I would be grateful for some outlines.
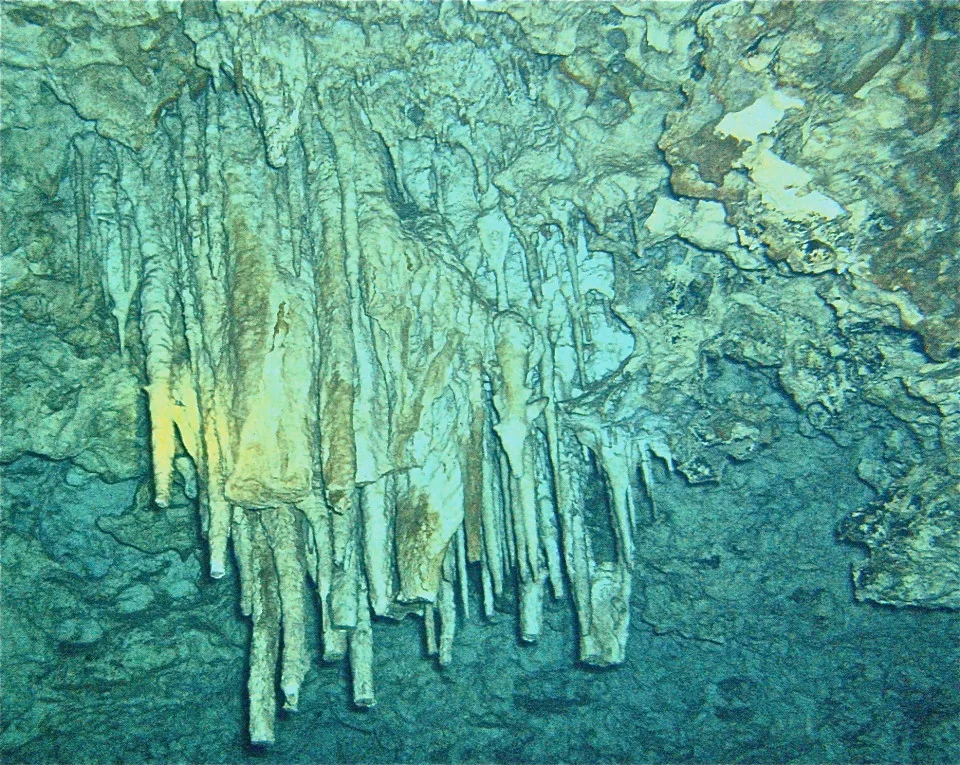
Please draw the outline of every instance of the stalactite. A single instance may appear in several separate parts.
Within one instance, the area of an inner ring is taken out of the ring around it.
[[[142,238],[141,335],[145,347],[158,505],[170,502],[173,463],[181,444],[195,464],[212,577],[224,575],[229,540],[239,572],[241,611],[253,620],[248,696],[251,741],[272,742],[279,684],[285,710],[296,710],[309,664],[306,611],[308,578],[317,593],[323,661],[348,660],[356,706],[375,704],[373,618],[422,614],[427,653],[444,666],[453,661],[457,622],[471,615],[471,567],[478,566],[482,613],[492,618],[499,599],[515,584],[521,640],[535,642],[542,632],[547,581],[554,597],[564,597],[567,579],[580,628],[582,661],[602,665],[623,661],[636,515],[628,471],[638,456],[608,433],[566,420],[561,410],[584,375],[558,370],[554,353],[563,331],[542,286],[557,265],[532,242],[524,242],[532,313],[510,308],[506,262],[512,229],[500,211],[489,212],[481,232],[497,281],[493,304],[474,295],[466,276],[425,222],[413,227],[398,216],[361,100],[340,92],[306,100],[296,139],[286,145],[283,168],[270,167],[242,101],[234,94],[206,92],[196,99],[185,91],[165,125],[169,158],[150,170],[156,176],[171,164],[173,236]],[[610,486],[611,527],[618,542],[616,561],[596,561],[584,519],[583,456],[578,437],[594,451]],[[102,158],[95,220],[107,220],[112,165]],[[139,229],[162,228],[155,212],[136,217]],[[258,205],[264,183],[280,203]],[[101,236],[108,245],[116,236],[109,218]],[[585,248],[582,225],[573,248]]]
[[[382,425],[389,420],[386,392],[380,366],[377,362],[369,316],[363,306],[370,296],[362,283],[365,258],[361,244],[359,197],[357,189],[358,174],[364,170],[364,148],[356,138],[357,128],[356,106],[349,97],[337,96],[325,113],[325,125],[333,142],[341,198],[340,209],[346,281],[350,310],[356,369],[353,379],[353,436],[356,443],[356,481],[364,484],[388,472],[389,451]]]
[[[197,219],[197,201],[190,202],[190,189],[198,193],[195,181],[187,181],[188,176],[200,174],[196,147],[200,139],[199,115],[188,91],[178,99],[179,129],[170,137],[179,150],[181,171],[173,176],[177,223],[183,235],[176,237],[178,270],[186,346],[189,353],[192,383],[195,387],[200,415],[200,444],[196,458],[202,479],[200,501],[204,533],[208,539],[211,575],[216,579],[224,575],[230,509],[224,494],[224,478],[230,456],[224,448],[227,436],[226,407],[224,402],[229,399],[230,380],[215,374],[225,353],[222,327],[226,321],[227,311],[223,284],[217,275],[223,272],[224,252],[201,248],[203,242],[199,235],[201,223]]]
[[[585,242],[582,219],[576,229],[576,236],[575,240],[569,233],[565,234],[565,245],[567,272],[569,277],[570,298],[568,303],[572,317],[572,331],[581,388],[586,388],[588,381],[585,360],[587,337],[582,309],[583,301],[579,283],[579,262],[586,254]]]
[[[99,253],[91,253],[90,218],[90,176],[88,166],[89,143],[91,139],[82,135],[73,139],[70,148],[70,177],[73,202],[74,223],[76,227],[75,249],[76,253],[76,275],[78,287],[85,293],[96,283],[101,266]]]
[[[233,550],[239,574],[241,596],[240,601],[242,613],[246,616],[251,616],[253,609],[253,593],[254,556],[252,532],[248,515],[246,511],[238,506],[233,506],[231,517],[231,535]]]
[[[370,606],[377,616],[389,616],[396,595],[393,580],[393,562],[395,558],[393,542],[395,532],[390,506],[393,501],[393,477],[388,475],[375,482],[365,485],[361,490],[362,521],[364,549],[364,568],[369,591]]]
[[[320,491],[315,490],[297,505],[304,515],[309,525],[308,540],[305,544],[310,575],[316,587],[321,610],[321,637],[324,661],[335,661],[345,657],[347,650],[347,631],[334,626],[330,603],[333,575],[333,545],[329,517],[331,513]]]
[[[457,573],[454,548],[452,546],[447,548],[443,563],[443,570],[436,598],[437,605],[436,610],[439,616],[438,662],[440,666],[447,666],[452,662],[453,652],[453,645],[456,629],[456,594],[454,581]]]
[[[175,254],[167,248],[159,235],[160,221],[153,216],[149,204],[137,207],[137,226],[141,232],[153,234],[143,239],[143,272],[140,288],[140,331],[145,350],[145,364],[148,382],[146,389],[152,429],[152,451],[155,501],[160,508],[169,506],[176,449],[175,419],[175,401],[172,391],[174,341],[173,332],[177,272]],[[161,152],[154,152],[154,163],[149,172],[152,177],[162,172],[163,163],[157,161]],[[197,434],[192,434],[195,442]]]
[[[883,444],[925,468],[908,495],[935,499],[958,469],[957,319],[944,290],[955,290],[950,194],[917,195],[914,173],[863,173],[820,145],[877,140],[898,132],[891,105],[922,104],[924,55],[956,49],[951,30],[912,30],[930,44],[898,46],[879,69],[866,57],[871,98],[845,99],[760,54],[747,61],[750,77],[731,77],[724,60],[766,13],[702,12],[702,2],[672,11],[597,8],[555,15],[554,3],[423,4],[283,3],[62,3],[34,0],[5,7],[4,66],[16,74],[4,99],[5,199],[15,212],[4,252],[4,319],[12,318],[10,411],[36,411],[3,442],[5,454],[45,453],[121,478],[140,473],[139,458],[100,457],[115,422],[123,450],[139,436],[138,386],[143,385],[155,503],[168,522],[184,497],[196,502],[213,580],[236,568],[241,613],[252,621],[248,686],[250,740],[273,742],[278,708],[297,710],[318,637],[324,662],[343,662],[357,707],[373,706],[376,620],[421,619],[426,651],[441,667],[455,661],[457,628],[514,603],[520,641],[542,639],[551,596],[572,604],[582,663],[604,667],[624,662],[640,525],[666,523],[655,483],[664,466],[697,482],[715,479],[729,457],[738,462],[774,439],[773,400],[727,377],[772,378],[802,408],[804,434],[847,425],[857,388],[914,433]],[[951,110],[933,110],[918,147],[932,157],[946,145]],[[859,470],[874,489],[907,481],[865,459]],[[936,549],[906,561],[926,581]],[[914,250],[930,256],[926,276],[907,267]],[[924,586],[890,603],[931,603]],[[814,20],[789,5],[795,36]],[[784,154],[789,133],[819,138]],[[871,15],[872,35],[901,26]],[[910,509],[898,501],[885,509],[895,521]],[[308,635],[312,605],[320,607],[316,637]],[[857,591],[893,598],[858,578]],[[469,52],[470,78],[457,69],[461,52]],[[803,101],[776,88],[803,85]],[[893,225],[914,207],[913,225]],[[818,34],[839,22],[817,19]]]
[[[280,686],[285,696],[284,709],[296,711],[298,704],[299,688],[309,668],[309,659],[305,627],[305,608],[306,602],[305,579],[296,518],[293,509],[287,505],[260,514],[274,557],[281,608],[282,650]]]
[[[349,634],[349,656],[352,678],[353,700],[354,705],[361,708],[367,708],[375,706],[376,702],[373,675],[373,638],[372,627],[369,609],[364,605],[359,609],[356,627]],[[365,605],[367,600],[367,592],[362,586],[360,595]]]
[[[490,598],[485,598],[488,614],[493,609],[493,596],[503,595],[505,572],[507,564],[506,543],[504,536],[505,529],[502,520],[502,494],[499,487],[500,455],[494,442],[496,437],[491,425],[485,425],[483,431],[483,475],[481,519],[483,542],[485,579],[490,578]]]
[[[274,556],[262,523],[262,519],[257,511],[243,511],[248,514],[252,545],[252,618],[253,622],[248,683],[249,711],[249,729],[251,742],[259,744],[273,743],[277,702],[275,691],[276,678],[275,673],[279,655],[281,624],[281,608]]]
[[[332,541],[332,573],[329,598],[331,619],[336,628],[351,629],[357,626],[360,593],[361,550],[360,543],[360,516],[357,497],[355,492],[329,514],[329,531]]]
[[[535,641],[540,631],[543,575],[540,564],[540,547],[535,469],[531,431],[533,421],[540,415],[547,403],[546,399],[533,400],[533,391],[527,384],[528,371],[537,361],[529,359],[533,343],[531,330],[518,315],[509,312],[498,315],[495,326],[497,354],[503,386],[493,396],[499,420],[495,428],[508,459],[510,475],[510,509],[517,548],[517,568],[522,584],[520,589],[521,635],[525,641]]]

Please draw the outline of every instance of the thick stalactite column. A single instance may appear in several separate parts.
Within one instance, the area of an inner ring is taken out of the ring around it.
[[[537,362],[531,359],[533,345],[532,332],[519,315],[511,312],[499,314],[495,323],[497,357],[501,373],[501,387],[494,393],[494,403],[500,421],[494,426],[508,459],[510,475],[510,504],[517,547],[517,566],[521,583],[520,601],[522,638],[527,641],[536,641],[541,628],[543,587],[546,572],[541,565],[541,544],[538,519],[534,448],[531,436],[534,420],[544,411],[547,399],[534,399],[533,390],[527,383],[528,372]]]
[[[228,223],[234,287],[230,296],[231,373],[235,382],[232,412],[233,426],[233,465],[225,486],[227,500],[246,507],[274,506],[279,502],[295,502],[307,495],[312,481],[313,441],[310,433],[313,356],[312,341],[312,306],[308,291],[279,269],[265,242],[251,229],[238,208],[229,212]]]
[[[276,233],[276,224],[265,226],[254,200],[263,179],[244,171],[245,164],[235,164],[224,175],[230,193],[226,200],[225,221],[231,287],[228,298],[229,373],[234,383],[231,412],[232,468],[225,482],[227,500],[246,507],[266,507],[302,499],[310,490],[314,458],[313,370],[315,365],[313,339],[315,323],[312,285],[304,283],[288,266],[289,256]]]

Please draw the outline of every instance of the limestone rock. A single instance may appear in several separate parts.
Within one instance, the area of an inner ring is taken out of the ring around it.
[[[854,513],[839,529],[843,539],[868,547],[870,557],[856,563],[853,569],[853,580],[858,599],[896,606],[912,605],[953,608],[960,607],[960,565],[955,558],[958,541],[957,516],[960,511],[960,491],[954,479],[931,467],[919,466],[901,480],[896,482],[875,505]]]
[[[215,580],[238,572],[241,612],[253,620],[248,686],[250,740],[273,742],[278,704],[296,710],[308,669],[308,577],[316,590],[324,658],[349,659],[356,706],[375,705],[372,617],[422,617],[427,653],[450,665],[456,630],[477,596],[486,618],[514,596],[521,641],[543,640],[548,594],[572,601],[583,663],[605,666],[625,662],[635,579],[643,579],[641,618],[657,631],[722,643],[738,624],[679,583],[702,570],[710,602],[739,563],[673,533],[657,502],[660,485],[679,473],[691,484],[718,484],[790,436],[853,446],[886,427],[884,462],[865,454],[859,474],[886,499],[853,517],[872,558],[855,570],[859,596],[888,603],[954,606],[955,480],[960,470],[960,400],[956,146],[960,53],[954,8],[906,13],[900,5],[584,3],[100,3],[18,0],[3,4],[3,203],[9,219],[3,230],[3,462],[31,453],[68,460],[111,481],[152,474],[153,500],[164,518],[152,527],[144,488],[128,517],[97,517],[97,533],[176,566],[198,565],[177,525],[187,499],[196,504],[207,551],[203,566]],[[168,581],[162,596],[114,572],[110,592],[121,614],[142,615],[194,592]],[[27,532],[13,546],[104,577],[109,566],[71,537],[44,536],[35,550]],[[149,657],[145,633],[125,637],[130,662],[164,672],[187,650],[170,640]],[[83,646],[104,640],[103,625],[75,613],[63,619],[63,641]],[[130,666],[103,665],[100,682],[126,682]],[[646,534],[659,553],[638,561],[637,534]],[[781,408],[785,395],[801,414],[796,424]]]

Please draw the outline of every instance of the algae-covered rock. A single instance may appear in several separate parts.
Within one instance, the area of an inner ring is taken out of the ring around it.
[[[246,723],[253,744],[274,743],[278,710],[296,711],[309,686],[315,634],[326,660],[347,660],[354,705],[376,704],[374,617],[417,617],[426,654],[448,669],[465,616],[479,612],[490,621],[511,602],[524,643],[547,638],[551,597],[568,602],[580,662],[601,667],[629,662],[631,619],[659,635],[726,645],[740,633],[756,587],[824,620],[841,598],[787,570],[765,579],[753,555],[783,549],[818,567],[804,533],[830,532],[834,516],[807,530],[802,496],[815,495],[823,478],[805,457],[835,450],[845,538],[868,545],[870,558],[853,566],[857,597],[880,603],[955,608],[956,480],[960,472],[960,228],[957,167],[960,16],[950,4],[546,2],[66,2],[16,0],[3,4],[1,462],[13,471],[7,545],[24,594],[54,584],[35,614],[14,610],[33,679],[51,655],[90,657],[56,672],[63,687],[103,687],[171,676],[196,653],[213,664],[237,658],[236,621],[220,634],[206,620],[200,574],[237,585],[238,612],[252,620]],[[773,728],[748,680],[719,683],[716,717]],[[501,696],[529,715],[549,717],[587,705],[590,695],[520,687]],[[682,486],[691,498],[744,489],[765,511],[677,509]],[[26,487],[34,472],[45,489],[34,499]],[[48,472],[36,459],[71,461]]]

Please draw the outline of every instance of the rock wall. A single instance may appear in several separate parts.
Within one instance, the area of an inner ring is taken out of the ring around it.
[[[324,659],[349,658],[354,703],[375,704],[371,617],[422,616],[427,652],[449,664],[458,612],[494,615],[506,596],[516,597],[520,638],[533,643],[542,632],[545,593],[571,598],[582,662],[603,666],[624,662],[633,582],[644,577],[635,535],[661,523],[657,484],[673,473],[692,485],[722,483],[757,456],[777,449],[786,424],[769,399],[778,390],[794,401],[801,433],[849,446],[883,428],[885,451],[862,459],[856,473],[878,496],[852,513],[838,533],[871,551],[853,570],[857,597],[881,603],[957,607],[960,596],[960,337],[957,145],[958,13],[941,5],[552,3],[380,4],[10,2],[3,6],[3,462],[31,453],[68,460],[111,481],[152,475],[152,501],[167,514],[196,501],[213,578],[227,574],[230,543],[240,572],[241,610],[254,620],[248,686],[250,739],[272,742],[277,704],[295,710],[310,658],[308,576],[318,594]],[[684,632],[685,617],[662,591],[645,593],[653,622]],[[731,366],[751,385],[723,384]]]

